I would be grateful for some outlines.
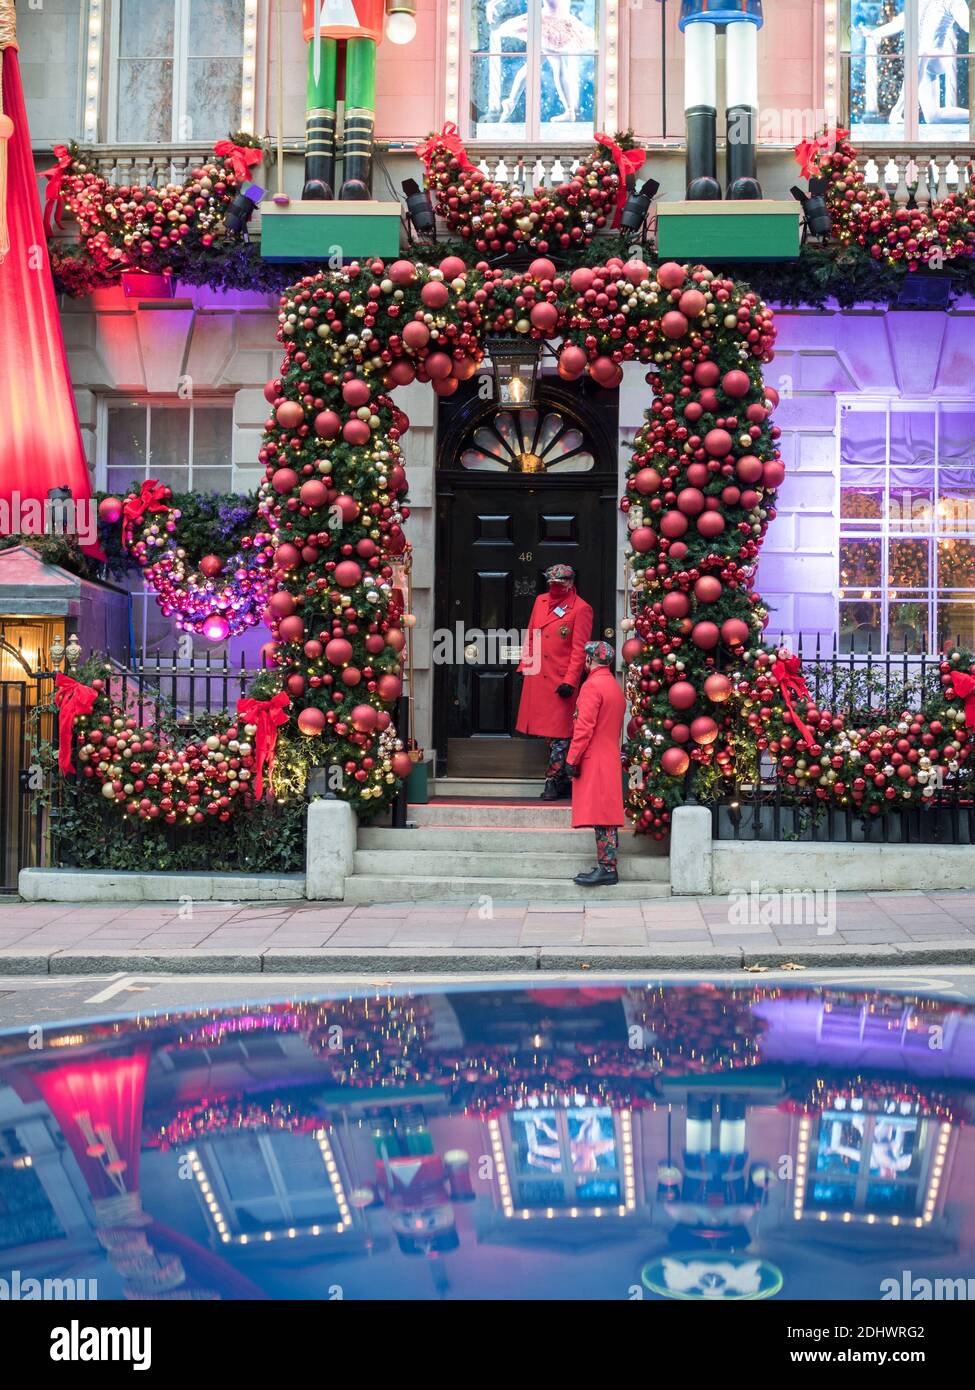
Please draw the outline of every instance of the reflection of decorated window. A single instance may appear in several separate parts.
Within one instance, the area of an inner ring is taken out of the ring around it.
[[[631,1118],[629,1111],[615,1113],[608,1107],[591,1106],[554,1109],[531,1106],[505,1114],[503,1147],[498,1121],[492,1121],[491,1127],[502,1205],[506,1214],[540,1215],[557,1212],[575,1217],[583,1210],[594,1215],[631,1211],[635,1203]]]
[[[501,411],[488,422],[477,427],[467,445],[461,452],[461,464],[466,469],[480,471],[538,473],[568,473],[590,471],[596,464],[590,445],[582,431],[555,411],[520,410],[512,412]]]
[[[214,133],[253,127],[257,0],[177,0],[161,5],[149,0],[120,0],[113,8],[113,138],[120,143],[212,142]]]
[[[966,141],[970,139],[969,67],[971,12],[970,0],[846,0],[843,33],[844,86],[848,96],[849,123],[855,142],[899,140]]]
[[[840,474],[839,615],[840,643],[842,651],[934,652],[975,639],[975,407],[970,403],[858,403],[845,406],[841,414]]]
[[[468,31],[470,124],[469,134],[472,138],[532,141],[547,140],[566,142],[590,139],[594,131],[598,42],[598,0],[471,0]]]

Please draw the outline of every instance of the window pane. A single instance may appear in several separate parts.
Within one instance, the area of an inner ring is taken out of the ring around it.
[[[909,601],[891,602],[888,607],[888,649],[894,653],[920,654],[928,649],[929,605],[926,600],[913,599]]]
[[[527,46],[528,24],[528,0],[471,0],[471,47],[473,52],[525,51]]]
[[[227,492],[231,491],[233,419],[232,410],[220,407],[195,407],[193,413],[193,469],[192,478],[194,490],[201,492],[210,491]]]
[[[120,143],[167,143],[172,137],[172,104],[173,64],[171,60],[122,59],[118,65],[117,137]]]
[[[840,620],[839,648],[841,652],[865,653],[869,651],[876,653],[880,651],[881,621],[880,603],[863,600],[841,602],[839,606]]]
[[[842,521],[859,524],[875,522],[879,524],[883,519],[886,469],[879,467],[844,467],[841,471],[840,515]]]
[[[892,409],[890,419],[890,464],[914,467],[929,466],[933,463],[935,454],[935,414],[934,410],[916,409],[901,410]]]
[[[929,584],[929,542],[925,540],[891,541],[889,556],[889,585],[892,590],[909,589],[926,589]]]
[[[189,50],[190,56],[241,56],[243,47],[244,7],[240,0],[190,0]]]
[[[970,600],[957,600],[957,596],[939,593],[937,620],[938,650],[943,651],[958,645],[965,648],[975,645],[975,604]]]
[[[475,138],[525,138],[525,84],[527,76],[527,59],[523,56],[492,56],[473,56],[471,71],[471,114],[472,132]]]
[[[882,581],[881,558],[881,542],[877,540],[847,540],[840,543],[840,588],[845,589],[872,589],[880,587]]]
[[[957,531],[975,532],[975,467],[962,468],[941,468],[939,475],[939,496],[937,511],[939,529],[944,532]]]
[[[190,413],[188,409],[170,409],[155,407],[151,411],[149,446],[150,450],[149,471],[151,475],[164,468],[178,468],[187,469],[189,462],[189,427]]]
[[[561,1173],[562,1169],[561,1150],[556,1115],[550,1111],[536,1111],[528,1113],[515,1113],[511,1115],[511,1136],[515,1154],[517,1172],[526,1175],[534,1172]]]
[[[133,482],[139,482],[146,477],[146,409],[141,406],[109,405],[107,412],[107,462],[108,468],[107,487],[114,492],[126,492]]]
[[[968,76],[969,28],[970,24],[968,0],[918,0],[918,117],[920,138],[932,140],[967,140],[969,123]]]
[[[888,511],[890,527],[894,531],[931,531],[934,523],[933,487],[934,473],[933,466],[923,469],[892,467],[890,473]]]
[[[844,409],[841,418],[841,461],[843,465],[871,465],[883,467],[886,463],[887,422],[884,411]]]
[[[120,57],[172,56],[174,49],[175,3],[161,3],[156,0],[121,0],[119,49]]]
[[[541,18],[540,127],[543,138],[564,139],[587,135],[592,129],[594,104],[596,37],[595,0],[582,0],[574,5],[568,0],[542,0]]]
[[[939,587],[943,589],[956,589],[975,590],[975,543],[969,540],[952,539],[938,542]]]
[[[849,79],[851,127],[854,137],[884,140],[903,136],[905,119],[904,0],[894,0],[882,6],[877,0],[851,0]]]
[[[229,61],[224,58],[190,58],[187,63],[186,127],[180,131],[181,138],[190,139],[203,138],[203,132],[239,128],[241,116],[242,67],[240,61]]]
[[[212,1151],[224,1178],[229,1195],[234,1202],[272,1195],[273,1189],[257,1132],[233,1135],[225,1135],[212,1145]]]

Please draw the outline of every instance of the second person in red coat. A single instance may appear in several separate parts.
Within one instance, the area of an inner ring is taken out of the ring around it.
[[[549,761],[542,798],[553,801],[570,792],[565,763],[573,726],[573,709],[585,662],[585,647],[592,634],[593,610],[576,592],[574,570],[566,564],[557,564],[544,571],[549,590],[536,598],[529,623],[527,639],[518,669],[524,676],[516,727],[521,734],[545,737],[550,741]]]
[[[619,828],[625,824],[622,786],[621,737],[626,708],[626,698],[614,674],[615,649],[605,640],[587,643],[585,650],[587,677],[580,692],[575,712],[575,725],[565,769],[572,780],[572,828],[591,827],[595,831],[597,864],[593,870],[575,876],[575,882],[583,886],[615,885],[618,881]]]

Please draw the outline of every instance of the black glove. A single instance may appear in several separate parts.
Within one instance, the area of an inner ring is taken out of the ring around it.
[[[575,693],[573,685],[562,683],[556,687],[556,694],[563,698],[569,698]]]
[[[576,779],[580,774],[580,766],[567,763],[564,766],[564,772],[567,777],[571,779]]]

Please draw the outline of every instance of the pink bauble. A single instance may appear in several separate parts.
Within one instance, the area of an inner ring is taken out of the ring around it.
[[[711,650],[717,646],[720,638],[718,626],[714,623],[709,621],[703,621],[695,624],[691,633],[691,638],[694,644],[702,650]]]
[[[333,638],[325,645],[324,654],[329,663],[340,666],[345,664],[351,659],[353,652],[352,644],[346,638]]]
[[[342,493],[334,499],[333,505],[341,517],[344,524],[348,524],[354,521],[359,515],[359,503],[352,497]]]
[[[595,276],[593,270],[588,267],[580,267],[572,271],[569,280],[570,288],[578,294],[582,294],[592,286]]]
[[[404,359],[399,359],[390,366],[388,374],[391,384],[398,386],[405,386],[411,384],[415,379],[415,371],[410,362]]]
[[[306,736],[320,736],[326,725],[326,719],[323,711],[315,707],[310,707],[301,711],[298,716],[297,723],[299,731]]]
[[[559,373],[564,379],[571,380],[578,379],[584,372],[588,357],[583,349],[574,344],[568,344],[561,351],[558,361]]]
[[[452,361],[452,369],[453,377],[459,381],[465,381],[470,379],[477,373],[480,363],[473,357],[465,357],[459,360],[455,357]]]
[[[713,673],[704,680],[704,692],[708,699],[715,703],[723,703],[729,698],[732,692],[732,684],[728,677],[721,673]]]
[[[679,302],[680,311],[688,318],[694,318],[700,316],[705,310],[707,306],[706,296],[699,290],[691,288],[683,293]]]
[[[709,431],[704,438],[704,448],[712,457],[724,457],[729,453],[732,447],[732,438],[726,430],[721,428],[716,428]]]
[[[590,366],[590,374],[600,385],[609,386],[614,380],[618,373],[617,365],[609,356],[598,356]]]
[[[682,541],[672,541],[670,545],[668,554],[671,559],[681,559],[685,557],[688,552],[688,546]]]
[[[677,502],[678,509],[686,516],[698,516],[705,508],[705,499],[703,493],[696,487],[688,487],[683,488],[678,495]]]
[[[220,573],[223,567],[223,562],[217,555],[209,554],[201,558],[199,564],[199,568],[202,574],[209,578],[213,578]]]
[[[697,401],[688,401],[684,408],[684,416],[686,421],[691,424],[697,423],[701,418],[704,413],[703,406]]]
[[[694,585],[694,594],[699,603],[710,603],[715,602],[720,598],[723,591],[723,586],[720,579],[713,575],[702,575]]]
[[[316,661],[323,655],[323,647],[320,641],[316,639],[310,639],[305,642],[303,648],[304,654],[310,661]]]
[[[688,528],[688,519],[683,513],[677,510],[670,510],[663,513],[660,520],[660,529],[663,536],[669,539],[675,539],[685,534]]]
[[[361,671],[356,667],[350,665],[343,668],[340,678],[343,683],[350,688],[353,688],[359,684],[361,679]]]
[[[293,697],[298,698],[304,694],[306,686],[305,677],[299,673],[293,673],[286,678],[285,687],[288,693]]]
[[[765,488],[778,488],[785,479],[785,467],[780,459],[769,460],[764,466],[762,481]]]
[[[343,398],[350,407],[357,409],[367,404],[371,396],[371,391],[367,383],[360,378],[353,378],[343,384],[342,389]]]
[[[305,634],[304,620],[299,615],[295,614],[281,619],[278,625],[278,635],[281,642],[294,643],[303,641]]]
[[[388,728],[392,722],[390,712],[380,709],[377,713],[377,730],[381,732]]]
[[[714,539],[725,531],[725,521],[720,511],[714,510],[708,510],[698,517],[696,523],[697,529],[700,535],[707,539]]]
[[[467,272],[467,267],[462,259],[455,256],[449,256],[442,261],[438,267],[444,276],[445,280],[451,281],[465,276]]]
[[[739,504],[741,495],[740,489],[733,485],[729,485],[722,490],[721,499],[725,506],[735,506]]]
[[[623,274],[630,284],[637,286],[641,284],[650,277],[647,265],[642,260],[634,259],[629,261],[624,265]]]
[[[427,372],[433,382],[450,377],[452,369],[451,359],[446,352],[432,352],[426,359],[424,364]]]
[[[382,634],[376,633],[369,633],[365,639],[365,646],[367,651],[372,655],[377,655],[383,651],[386,644],[385,639]]]
[[[378,679],[377,686],[377,691],[381,699],[387,702],[394,702],[399,698],[402,691],[402,681],[399,677],[392,674],[385,674]]]
[[[342,588],[350,588],[359,583],[362,577],[362,570],[359,564],[351,560],[343,560],[337,564],[334,573],[335,582]]]
[[[670,686],[668,693],[669,701],[673,708],[683,711],[692,707],[697,699],[697,692],[694,686],[688,681],[680,680]]]
[[[404,649],[406,640],[405,635],[401,628],[394,627],[390,627],[385,635],[386,645],[390,646],[394,651],[399,652]]]
[[[533,260],[528,268],[528,276],[542,281],[556,279],[557,270],[554,264],[548,259],[543,257]]]
[[[769,386],[764,386],[764,395],[766,400],[773,408],[778,405],[780,398],[777,390]]]
[[[746,454],[737,460],[735,466],[736,475],[742,482],[752,484],[759,482],[763,478],[764,468],[762,461],[754,455]]]
[[[741,398],[748,394],[751,388],[751,382],[747,373],[740,369],[732,369],[725,373],[721,382],[722,389],[726,396],[733,398]]]
[[[630,543],[635,553],[644,554],[656,548],[657,544],[657,538],[655,533],[650,527],[642,526],[634,529],[630,534]]]
[[[687,277],[686,267],[674,262],[665,262],[657,269],[657,281],[665,289],[675,289],[684,284]]]
[[[302,505],[314,509],[320,508],[326,503],[329,493],[327,486],[319,479],[311,478],[302,483],[299,492],[299,497]]]
[[[121,499],[116,496],[107,496],[98,503],[98,515],[100,520],[107,524],[114,524],[119,521],[122,515],[123,504]]]
[[[690,739],[690,729],[687,724],[674,724],[670,732],[673,742],[679,744],[686,744]]]
[[[279,545],[274,552],[274,567],[280,571],[286,571],[294,567],[300,562],[301,556],[297,547],[290,543],[286,542]]]
[[[275,492],[282,495],[292,491],[298,485],[298,475],[292,468],[277,468],[271,478],[271,486]]]
[[[268,403],[273,405],[281,393],[281,382],[279,378],[268,380],[263,389],[264,398]]]
[[[459,388],[459,382],[455,376],[449,376],[445,378],[435,379],[431,382],[435,394],[441,397],[448,397],[453,395]]]
[[[644,650],[644,643],[642,639],[637,637],[627,639],[623,644],[621,651],[623,660],[628,663],[634,662],[640,657]]]
[[[751,424],[756,424],[761,425],[766,420],[768,413],[764,406],[758,403],[752,403],[746,409],[746,420]]]
[[[686,617],[690,610],[690,601],[688,595],[682,591],[674,590],[665,594],[662,603],[662,610],[667,618],[674,620]]]
[[[275,415],[278,425],[287,430],[294,430],[304,422],[304,409],[298,402],[288,400],[283,402],[276,408]]]
[[[686,474],[686,481],[690,486],[702,489],[707,485],[711,477],[711,474],[706,464],[701,463],[692,463],[687,467]]]
[[[277,618],[285,618],[295,613],[296,609],[296,602],[292,594],[287,589],[279,589],[270,596],[267,607],[272,617]]]
[[[415,277],[416,271],[413,263],[406,260],[397,260],[390,265],[387,272],[389,278],[395,285],[400,286],[408,285]]]
[[[693,372],[694,381],[700,388],[713,388],[720,379],[720,370],[716,363],[706,359],[695,366]]]
[[[741,493],[740,504],[745,510],[751,510],[759,505],[762,499],[760,494],[753,490],[746,490]]]
[[[661,320],[661,330],[664,336],[671,340],[676,340],[685,336],[689,328],[688,318],[678,310],[672,310],[665,313]]]
[[[739,646],[744,644],[749,636],[749,628],[743,620],[736,618],[728,618],[721,624],[721,634],[722,642],[730,646]]]
[[[378,712],[371,704],[359,704],[352,708],[350,715],[350,721],[357,732],[364,733],[372,732],[376,728]]]
[[[675,777],[681,777],[686,773],[690,765],[690,758],[684,749],[679,747],[668,747],[661,756],[661,768],[665,774]]]
[[[533,326],[542,333],[548,335],[554,331],[558,323],[559,314],[556,305],[545,301],[536,304],[532,307],[529,317]]]
[[[411,349],[416,351],[426,346],[430,339],[430,333],[426,324],[418,320],[412,320],[404,326],[402,336],[404,343]]]
[[[314,428],[317,435],[322,438],[329,439],[336,437],[341,429],[341,419],[335,411],[329,410],[323,410],[316,415],[314,421]]]
[[[706,746],[714,742],[718,733],[718,726],[710,716],[700,716],[693,720],[690,727],[692,739],[700,745]]]
[[[358,418],[353,418],[346,422],[342,430],[342,437],[347,443],[358,446],[362,446],[368,443],[371,438],[371,432],[369,424],[365,421]]]
[[[428,308],[437,309],[444,307],[449,299],[449,291],[444,281],[430,281],[422,287],[420,298],[423,304]]]
[[[658,491],[662,481],[660,473],[653,467],[644,467],[637,472],[633,480],[637,491],[644,495],[650,495]]]

